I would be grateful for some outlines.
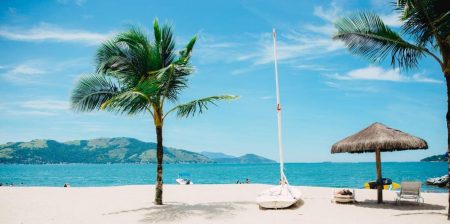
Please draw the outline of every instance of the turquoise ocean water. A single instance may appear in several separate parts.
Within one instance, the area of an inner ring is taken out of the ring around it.
[[[67,182],[74,186],[80,187],[91,186],[108,186],[123,185],[154,184],[156,164],[63,164],[41,165],[10,165],[0,164],[0,183],[13,183],[17,186],[23,182],[23,186],[62,186]],[[247,177],[253,183],[277,184],[279,177],[279,164],[164,164],[164,184],[174,184],[179,173],[186,172],[191,173],[191,178],[195,184],[231,184],[239,180],[244,181]],[[285,173],[291,185],[337,187],[362,188],[364,182],[375,179],[375,163],[287,163],[285,167]],[[406,162],[398,163],[388,162],[382,164],[383,177],[388,177],[399,183],[403,180],[419,180],[423,182],[430,177],[443,176],[447,171],[447,163]],[[445,189],[429,186],[423,186],[423,191],[446,192]]]

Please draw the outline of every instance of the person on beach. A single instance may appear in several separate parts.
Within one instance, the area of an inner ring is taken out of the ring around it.
[[[250,181],[247,177],[246,182],[247,185],[248,183],[249,185]]]
[[[66,183],[64,185],[65,188],[70,187],[70,184]]]

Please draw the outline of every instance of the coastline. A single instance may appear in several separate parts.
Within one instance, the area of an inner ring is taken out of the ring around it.
[[[258,184],[220,184],[178,185],[165,184],[164,189],[164,206],[153,206],[154,185],[135,185],[100,187],[0,187],[0,223],[145,223],[273,223],[277,222],[290,223],[362,223],[377,223],[381,222],[392,223],[447,223],[446,217],[447,205],[447,194],[441,193],[422,193],[426,203],[419,206],[413,203],[403,203],[397,206],[393,203],[395,191],[384,191],[384,196],[386,203],[380,205],[376,204],[376,190],[355,189],[357,204],[335,204],[330,201],[333,188],[323,187],[297,187],[303,192],[302,201],[295,207],[284,210],[260,210],[254,201],[257,194],[272,185]]]

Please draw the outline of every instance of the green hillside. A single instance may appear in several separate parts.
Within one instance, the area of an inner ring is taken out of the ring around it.
[[[28,142],[14,142],[0,145],[0,163],[42,164],[47,163],[156,163],[156,143],[149,143],[140,141],[136,139],[120,137],[122,138],[104,138],[88,140],[80,140],[65,142],[59,142],[52,140],[35,140]],[[203,155],[185,150],[164,147],[164,163],[212,163],[214,161]]]
[[[426,162],[447,162],[448,160],[447,154],[442,154],[444,155],[436,155],[427,157],[419,161]]]

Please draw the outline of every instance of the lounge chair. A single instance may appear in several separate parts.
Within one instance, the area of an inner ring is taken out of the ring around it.
[[[395,200],[397,205],[398,204],[399,204],[402,199],[414,199],[419,205],[421,201],[423,204],[424,202],[424,200],[420,193],[421,183],[422,182],[402,182],[401,185],[401,189],[399,193],[398,191]]]
[[[352,203],[356,202],[355,197],[355,191],[353,188],[352,191],[348,190],[340,189],[334,189],[333,192],[331,201],[337,203]]]

